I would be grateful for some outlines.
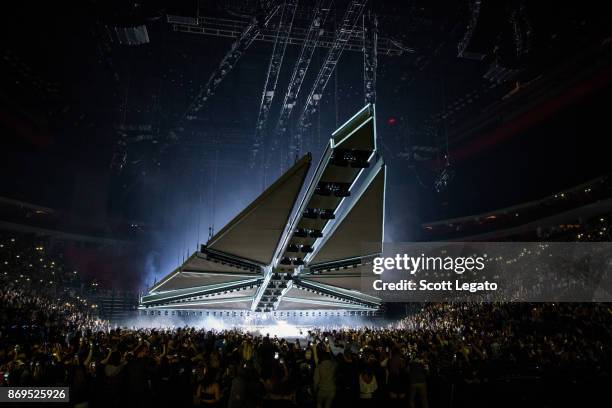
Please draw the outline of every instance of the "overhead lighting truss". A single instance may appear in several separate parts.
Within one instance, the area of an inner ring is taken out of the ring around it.
[[[376,84],[377,62],[377,50],[378,22],[376,16],[372,14],[368,13],[368,15],[363,15],[363,42],[364,64],[364,90],[365,104],[375,104],[376,100]]]
[[[279,118],[274,131],[275,136],[274,140],[276,143],[272,145],[269,153],[266,159],[266,167],[268,167],[270,160],[278,148],[279,140],[284,140],[284,136],[288,129],[290,116],[293,109],[296,104],[299,93],[309,67],[315,49],[318,45],[320,39],[323,32],[323,28],[331,7],[332,0],[319,0],[315,8],[314,14],[309,27],[298,58],[295,64],[283,103],[282,102]]]
[[[352,0],[349,4],[342,19],[341,25],[336,32],[334,42],[325,59],[314,82],[313,86],[307,98],[300,116],[297,122],[297,126],[293,136],[292,150],[289,157],[298,157],[302,149],[303,135],[311,126],[311,119],[316,111],[326,86],[337,64],[348,41],[354,34],[355,28],[366,4],[368,0]]]
[[[263,164],[263,146],[267,125],[268,118],[275,92],[286,48],[287,42],[292,26],[298,2],[297,0],[287,0],[283,6],[280,20],[276,30],[276,37],[268,68],[257,119],[254,142],[252,150],[250,165],[252,169],[256,165],[257,158],[261,156]]]
[[[263,21],[260,17],[253,17],[247,26],[240,34],[237,39],[232,45],[230,51],[226,54],[218,67],[212,74],[205,85],[201,88],[198,94],[188,108],[182,119],[191,119],[195,118],[195,114],[201,109],[209,98],[214,95],[215,91],[228,74],[233,69],[244,53],[249,47],[260,32],[262,28],[266,27],[281,7],[277,2],[270,1],[265,5]],[[168,21],[171,21],[172,16],[168,16]]]
[[[224,38],[238,38],[248,24],[248,20],[233,19],[205,16],[198,18],[168,15],[168,23],[172,24],[172,30],[179,32]],[[399,56],[417,51],[412,47],[407,46],[387,37],[378,37],[378,54],[389,56]],[[290,45],[302,46],[308,37],[309,28],[299,27],[294,27],[286,42]],[[345,47],[345,51],[362,52],[362,30],[356,30]],[[330,49],[334,42],[334,32],[321,28],[320,38],[317,47]],[[275,42],[276,37],[275,30],[271,28],[263,28],[255,38],[255,41]]]

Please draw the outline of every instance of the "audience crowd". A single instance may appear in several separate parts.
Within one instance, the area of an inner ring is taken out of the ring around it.
[[[97,318],[97,309],[84,298],[69,291],[49,290],[49,285],[27,285],[33,280],[55,279],[68,286],[70,274],[56,272],[54,263],[41,255],[43,267],[29,267],[36,260],[15,246],[7,252],[5,239],[0,253],[6,260],[0,293],[0,386],[69,386],[71,407],[109,407],[132,406],[155,407],[309,407],[374,406],[382,403],[398,407],[579,406],[606,393],[610,380],[612,332],[612,310],[609,304],[585,303],[430,303],[420,305],[405,317],[392,323],[362,319],[360,327],[325,327],[325,321],[313,320],[314,328],[304,328],[300,336],[284,338],[246,330],[213,330],[188,326],[168,328],[119,328]]]
[[[21,288],[33,289],[40,293],[63,292],[70,292],[72,296],[85,295],[97,289],[97,283],[86,278],[74,268],[70,268],[65,259],[59,243],[55,243],[48,237],[30,234],[0,231],[0,283],[4,286],[11,284]]]
[[[218,331],[188,327],[158,329],[114,328],[97,318],[83,305],[49,299],[14,288],[0,290],[0,386],[70,386],[71,406],[124,406],[325,407],[352,405],[372,406],[381,402],[406,407],[486,406],[492,399],[504,406],[503,392],[507,392],[512,401],[555,401],[553,395],[564,395],[564,386],[579,394],[609,380],[612,315],[609,305],[591,304],[425,304],[422,309],[395,323],[374,328],[319,328],[306,331],[298,338],[284,338],[239,330]]]

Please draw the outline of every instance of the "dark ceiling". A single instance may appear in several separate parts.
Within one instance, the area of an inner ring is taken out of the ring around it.
[[[78,4],[50,2],[11,5],[5,13],[0,61],[0,125],[3,135],[2,196],[58,208],[110,233],[116,224],[137,222],[163,234],[204,234],[210,225],[218,228],[280,174],[280,165],[252,169],[246,164],[252,151],[256,118],[273,43],[255,41],[202,109],[185,121],[185,111],[233,43],[233,38],[177,32],[167,16],[224,18],[244,22],[261,11],[257,1],[154,1],[132,2],[85,1]],[[379,32],[401,55],[379,55],[377,112],[381,151],[390,167],[388,220],[392,220],[391,239],[411,239],[410,227],[420,221],[478,212],[535,198],[609,171],[610,162],[603,139],[610,130],[608,112],[611,76],[610,13],[601,6],[549,1],[371,1],[367,9],[378,16]],[[326,89],[307,138],[316,158],[330,133],[364,104],[362,52],[345,51]],[[269,121],[274,124],[300,46],[288,45]],[[141,45],[121,44],[117,31],[145,25],[149,41]],[[300,1],[293,27],[308,27],[314,1]],[[331,31],[338,24],[349,1],[336,0],[326,27]],[[304,87],[306,93],[328,49],[317,48]],[[435,183],[445,168],[452,177],[447,187],[436,191]],[[118,150],[125,154],[125,164],[117,169],[110,165]]]

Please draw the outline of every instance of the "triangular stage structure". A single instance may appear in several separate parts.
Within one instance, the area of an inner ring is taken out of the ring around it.
[[[327,233],[309,262],[315,264],[361,257],[382,252],[382,247],[384,212],[385,168],[380,160],[364,184],[362,189],[350,203],[342,218],[335,223],[333,227]],[[361,241],[361,245],[355,245],[356,237]]]
[[[310,165],[311,157],[309,153],[301,159],[246,208],[215,235],[210,240],[207,246],[210,249],[234,255],[250,261],[266,265],[271,263],[274,252],[283,233],[295,201],[301,189]]]
[[[333,133],[308,185],[304,189],[304,182],[311,165],[310,153],[303,157],[178,268],[152,287],[146,295],[141,297],[139,308],[143,314],[162,315],[212,311],[222,313],[275,313],[285,314],[320,311],[373,312],[380,308],[380,299],[361,292],[362,285],[369,280],[368,263],[381,252],[384,232],[385,188],[386,168],[381,159],[376,159],[376,131],[374,105],[367,105]]]

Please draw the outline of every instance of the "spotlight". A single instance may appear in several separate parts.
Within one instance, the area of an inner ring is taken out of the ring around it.
[[[303,216],[304,218],[313,219],[317,219],[319,214],[318,213],[316,209],[312,208],[309,208],[304,211]]]
[[[331,220],[335,218],[335,213],[334,215],[333,209],[324,209],[326,210],[322,210],[320,214],[320,218],[324,220]]]
[[[309,237],[314,238],[319,238],[323,236],[321,231],[319,230],[311,230],[309,234]]]

